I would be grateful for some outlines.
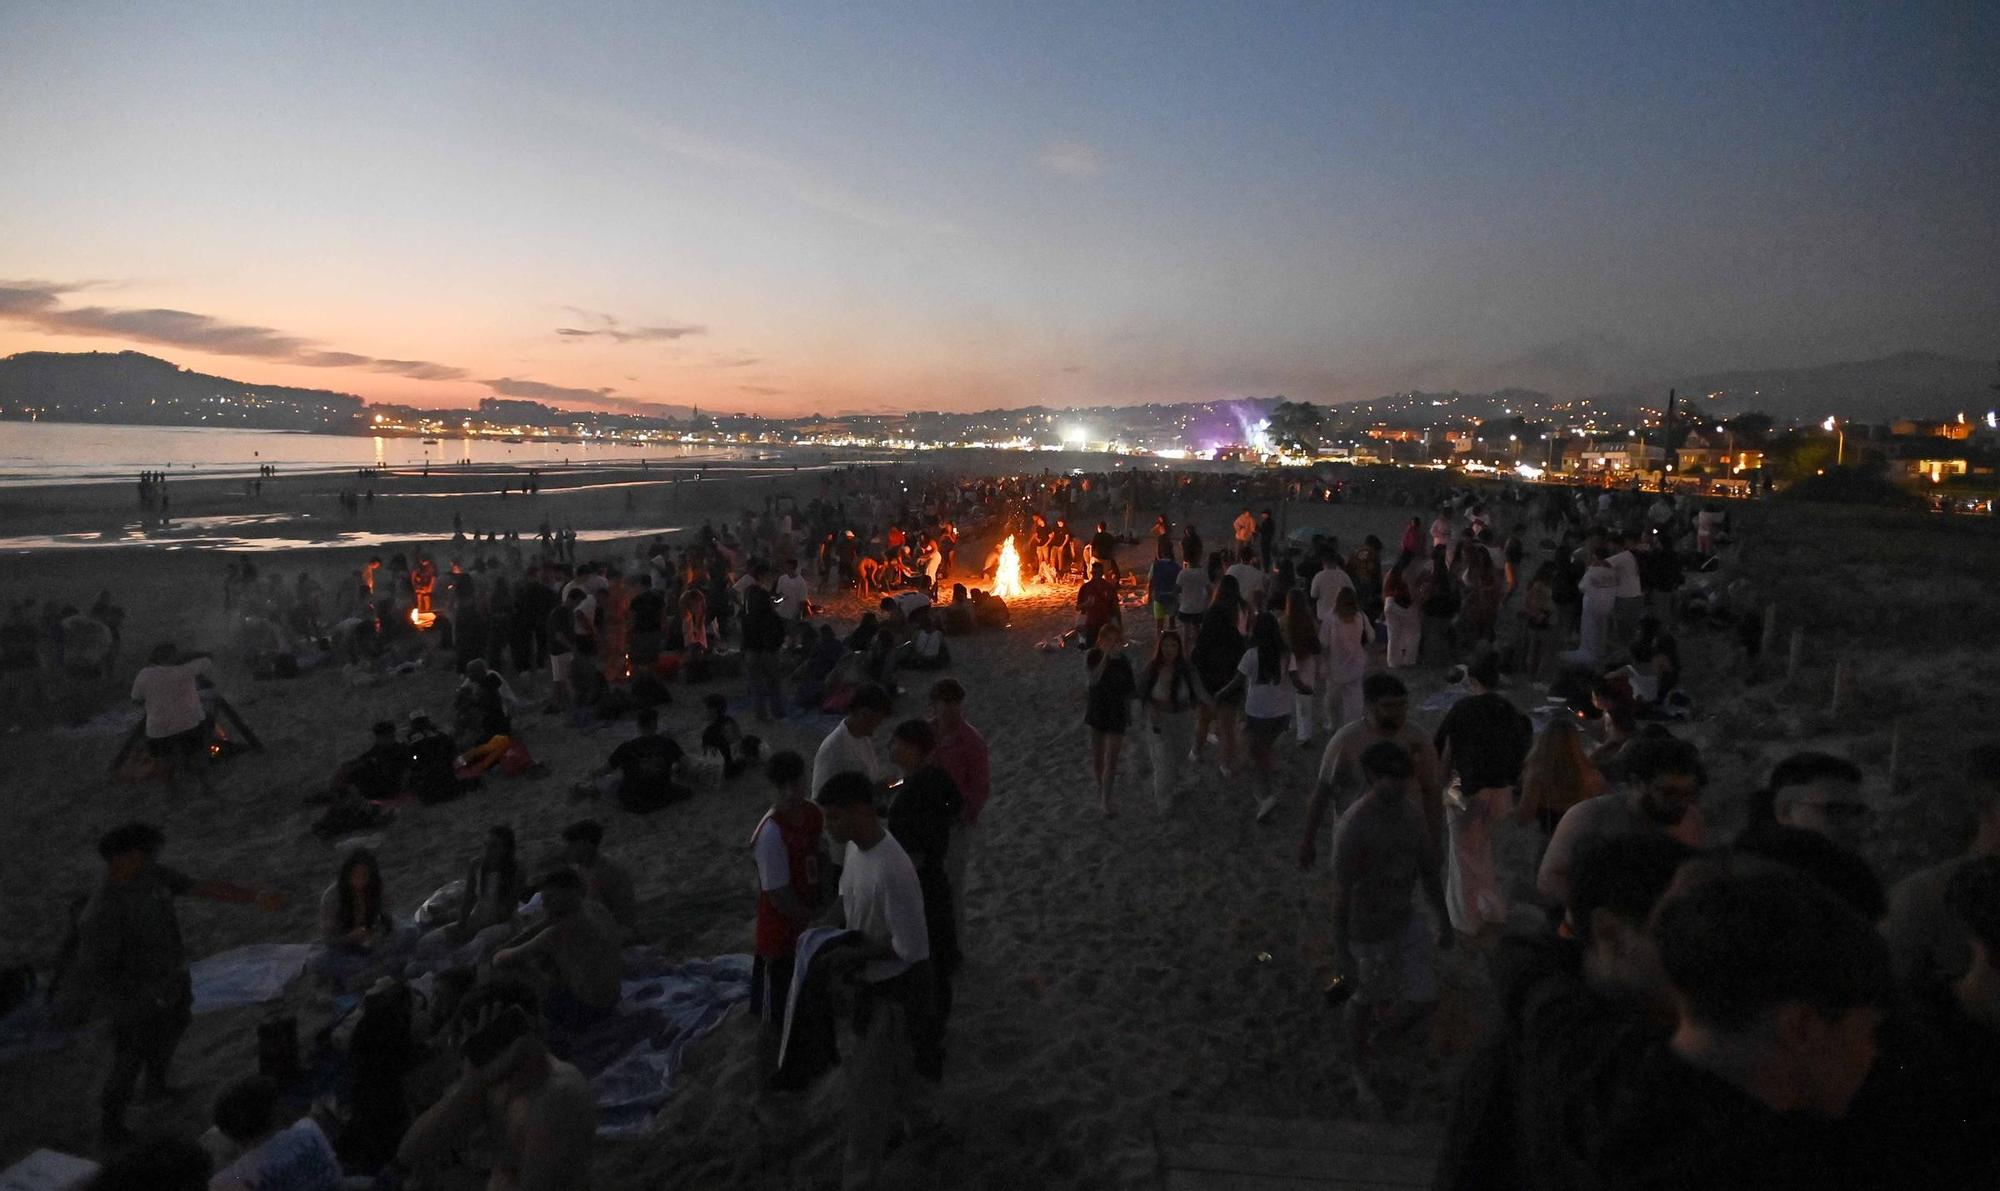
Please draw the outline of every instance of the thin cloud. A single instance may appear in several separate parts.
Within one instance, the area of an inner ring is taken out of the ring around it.
[[[745,384],[736,386],[739,391],[754,395],[768,397],[782,395],[788,391],[782,388],[758,385]]]
[[[1105,171],[1105,163],[1096,149],[1086,143],[1065,141],[1047,144],[1036,157],[1036,164],[1044,171],[1066,177],[1079,178],[1095,176]]]
[[[730,369],[754,366],[763,362],[762,357],[743,355],[741,356],[717,356],[711,359],[711,366],[718,368]]]
[[[584,320],[596,325],[589,327],[557,327],[554,333],[569,341],[596,338],[618,343],[671,341],[707,333],[707,328],[696,324],[672,323],[644,326],[628,326],[612,315],[574,307],[564,307]]]
[[[388,359],[324,348],[314,340],[261,326],[233,323],[204,314],[164,308],[118,308],[102,306],[65,306],[65,297],[85,287],[80,285],[33,281],[0,282],[0,319],[59,335],[117,338],[139,343],[319,368],[357,368],[427,380],[459,380],[469,375],[462,369],[427,361]]]
[[[608,388],[594,389],[560,386],[523,378],[504,377],[479,381],[502,396],[541,401],[566,401],[596,403],[605,402],[615,390]]]
[[[823,179],[790,162],[762,152],[727,143],[661,121],[642,118],[616,108],[552,94],[541,97],[540,105],[663,153],[755,179],[787,193],[802,204],[881,231],[957,237],[963,230],[951,222],[898,210],[879,201]]]

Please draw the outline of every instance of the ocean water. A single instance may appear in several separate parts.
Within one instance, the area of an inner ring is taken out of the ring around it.
[[[527,440],[517,444],[490,438],[444,438],[432,445],[415,438],[324,435],[294,432],[219,428],[137,426],[0,420],[0,487],[101,481],[134,482],[140,471],[165,471],[178,478],[253,477],[260,466],[272,466],[282,473],[327,472],[367,467],[406,468],[446,464],[469,458],[476,465],[530,467],[648,461],[656,465],[747,459],[766,451],[686,445],[639,448],[635,445]]]

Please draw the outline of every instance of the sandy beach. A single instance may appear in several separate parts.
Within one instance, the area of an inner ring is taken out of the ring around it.
[[[1081,661],[1032,648],[1072,624],[1071,589],[1015,601],[1012,629],[954,640],[951,673],[969,689],[967,714],[992,747],[994,792],[965,894],[968,931],[941,1105],[947,1136],[901,1164],[906,1185],[977,1188],[1148,1186],[1156,1176],[1156,1122],[1179,1110],[1331,1120],[1356,1112],[1338,1055],[1339,1020],[1319,994],[1329,972],[1326,867],[1300,873],[1294,855],[1319,750],[1280,745],[1279,809],[1272,824],[1255,824],[1247,786],[1202,767],[1166,814],[1154,810],[1142,741],[1127,741],[1121,817],[1102,819],[1087,784]],[[340,856],[307,830],[321,808],[306,801],[383,718],[448,714],[456,677],[443,650],[421,672],[355,690],[334,670],[263,683],[225,659],[222,688],[267,746],[219,766],[214,798],[116,782],[106,770],[133,714],[122,699],[138,659],[154,640],[223,648],[222,555],[211,550],[127,545],[0,553],[0,596],[87,604],[103,589],[127,610],[122,663],[103,684],[51,693],[54,719],[4,736],[15,857],[0,873],[0,910],[11,924],[1,960],[46,963],[63,934],[67,904],[97,880],[96,836],[130,818],[159,823],[169,840],[164,860],[191,873],[276,885],[290,900],[280,915],[188,902],[180,912],[190,955],[314,936],[314,907]],[[1746,688],[1721,634],[1684,636],[1688,685],[1701,710],[1690,730],[1710,767],[1709,821],[1725,831],[1775,755],[1821,746],[1853,757],[1893,801],[1870,859],[1890,878],[1944,854],[1953,841],[1924,796],[1953,765],[1949,743],[1971,722],[1990,725],[1996,702],[1969,661],[1992,635],[1982,626],[1968,643],[1812,633],[1798,676],[1783,682],[1784,657],[1766,658],[1767,680]],[[767,804],[761,782],[748,777],[647,817],[571,805],[567,789],[633,730],[626,722],[585,734],[552,717],[524,716],[522,732],[548,776],[494,780],[455,804],[405,807],[377,842],[391,906],[405,911],[459,872],[489,824],[511,823],[529,860],[553,851],[561,827],[588,812],[607,824],[606,851],[635,874],[644,937],[672,957],[747,952],[754,899],[746,838]],[[261,497],[244,497],[240,480],[175,489],[176,521],[226,517],[229,536],[304,541],[330,530],[449,538],[454,512],[470,530],[519,529],[527,547],[542,517],[592,536],[689,529],[781,491],[807,501],[838,474],[741,466],[701,481],[596,469],[547,478],[540,498],[464,493],[471,476],[394,477],[352,524],[339,519],[331,476],[267,480]],[[815,1187],[838,1169],[837,1079],[819,1086],[790,1137],[776,1138],[751,1118],[756,1028],[740,1013],[692,1048],[681,1085],[647,1137],[598,1146],[598,1187]],[[39,1146],[90,1152],[101,1037],[11,1064],[0,1084],[0,1166]],[[1442,1012],[1409,1064],[1409,1118],[1442,1119],[1457,1066],[1490,1010],[1482,956],[1461,948],[1445,957]],[[134,1123],[197,1132],[219,1088],[255,1066],[258,1007],[197,1017],[174,1065],[186,1098],[136,1114]],[[127,486],[0,490],[0,539],[56,534],[120,534],[137,519]],[[1747,542],[1904,539],[1938,532],[1922,519],[1862,524],[1745,509]],[[1411,510],[1389,505],[1288,506],[1288,527],[1395,542]],[[316,546],[255,555],[265,574],[307,570],[330,585],[379,548]],[[1775,556],[1741,559],[1742,573],[1778,599],[1788,626],[1833,614],[1783,595]],[[1868,586],[1895,563],[1860,550],[1842,587],[1886,612],[1897,592]],[[701,689],[676,685],[661,728],[691,748],[699,730]],[[769,726],[767,744],[811,754],[832,721],[823,717]],[[1999,555],[1983,525],[1958,550],[1988,572]],[[1856,684],[1838,712],[1829,707],[1833,665],[1844,654]],[[1234,508],[1178,510],[1219,541]],[[301,983],[288,997],[307,1033],[324,998]],[[1895,614],[1917,622],[1951,606],[1925,593]],[[845,592],[829,601],[842,632],[853,624],[861,602]],[[1413,707],[1445,685],[1436,670],[1412,675]],[[630,556],[628,544],[586,540],[580,556]],[[1534,841],[1502,841],[1518,872]],[[1994,586],[1985,580],[1975,615],[1991,618]],[[1525,708],[1540,696],[1519,682],[1508,691]],[[976,564],[988,543],[972,539],[959,556]],[[921,713],[921,696],[906,696],[897,715]],[[895,483],[903,465],[884,465],[878,482]],[[740,678],[711,685],[739,700]],[[1809,568],[1798,547],[1782,566]]]

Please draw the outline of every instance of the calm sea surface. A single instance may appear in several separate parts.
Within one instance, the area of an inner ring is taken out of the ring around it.
[[[0,421],[0,486],[134,480],[139,471],[160,470],[182,478],[254,476],[259,466],[272,466],[280,472],[311,472],[367,467],[413,467],[468,459],[479,465],[555,466],[567,461],[579,464],[645,459],[658,463],[745,458],[751,451],[703,446],[637,447],[632,445],[527,440],[517,444],[489,438],[444,438],[429,446],[417,438],[345,436],[258,430]]]

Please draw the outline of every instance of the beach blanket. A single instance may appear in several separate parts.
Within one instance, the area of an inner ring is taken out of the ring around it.
[[[193,1012],[198,1014],[270,1001],[277,998],[305,968],[319,948],[319,944],[253,944],[209,956],[190,965],[194,999]]]
[[[52,1023],[49,1002],[37,992],[0,1019],[0,1066],[18,1059],[61,1048],[88,1032],[87,1028],[68,1030],[60,1029]]]
[[[597,1096],[600,1136],[627,1136],[643,1132],[671,1094],[687,1045],[714,1030],[737,1004],[748,1001],[751,960],[746,954],[674,962],[649,946],[626,949],[627,971],[616,1016],[593,1028],[552,1040],[552,1049],[577,1066],[591,1080]]]

